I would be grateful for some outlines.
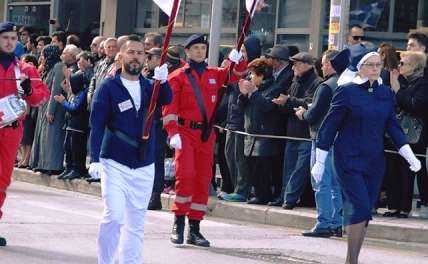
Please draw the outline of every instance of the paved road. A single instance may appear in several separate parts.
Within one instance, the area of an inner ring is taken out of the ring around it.
[[[57,190],[19,182],[14,182],[11,187],[5,209],[6,213],[0,224],[0,233],[8,238],[9,246],[5,248],[0,248],[0,264],[96,264],[96,249],[95,240],[103,202],[99,198],[70,192]],[[175,248],[168,241],[172,215],[166,212],[150,212],[146,221],[145,256],[145,264],[191,264],[195,263],[212,264],[235,264],[278,263],[303,264],[324,263],[332,264],[344,262],[346,241],[337,239],[314,239],[301,237],[298,230],[226,221],[212,218],[203,222],[202,228],[214,246],[209,249],[200,249],[191,247]],[[417,264],[428,263],[428,252],[426,245],[408,244],[400,244],[383,241],[368,241],[362,253],[362,263]]]

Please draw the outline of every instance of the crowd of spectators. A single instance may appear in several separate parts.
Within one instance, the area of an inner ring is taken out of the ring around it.
[[[339,51],[327,50],[320,59],[299,50],[296,46],[276,45],[265,52],[258,38],[252,35],[246,39],[242,50],[247,67],[235,70],[235,75],[228,84],[217,115],[217,136],[216,159],[220,168],[222,181],[217,197],[223,201],[276,206],[291,210],[298,206],[310,206],[327,207],[328,211],[318,210],[319,222],[340,218],[340,201],[333,205],[329,201],[339,201],[341,192],[334,180],[334,171],[329,172],[331,180],[324,186],[316,186],[311,179],[310,169],[313,161],[314,145],[318,128],[328,110],[337,80],[346,69]],[[25,121],[24,135],[16,166],[58,177],[63,180],[86,179],[90,182],[100,181],[87,176],[87,143],[90,133],[89,120],[93,95],[104,79],[114,75],[121,62],[120,49],[129,36],[112,37],[108,36],[96,36],[88,48],[82,46],[78,36],[59,31],[49,36],[36,36],[30,28],[24,26],[20,31],[20,49],[16,52],[20,59],[37,67],[43,80],[49,87],[51,94],[49,101],[37,108],[30,109]],[[378,50],[383,61],[382,80],[395,93],[397,115],[409,139],[412,148],[417,154],[426,155],[428,135],[428,77],[426,68],[428,47],[428,35],[418,32],[408,34],[407,51],[397,51],[390,43],[383,43],[376,47],[365,39],[363,30],[359,27],[352,27],[349,34],[348,45],[352,64],[361,50]],[[378,205],[389,209],[383,216],[390,217],[408,217],[412,207],[415,177],[417,181],[419,193],[418,205],[428,206],[428,180],[424,157],[420,157],[424,168],[415,175],[401,156],[386,152],[387,168]],[[156,177],[149,209],[161,209],[160,195],[166,187],[170,191],[174,184],[165,181],[165,164],[172,166],[170,162],[164,163],[165,158],[174,156],[167,146],[168,139],[161,122],[161,111],[158,110],[156,124],[157,141]],[[160,33],[145,33],[146,66],[141,74],[148,79],[152,78],[155,66],[159,66],[162,49],[163,38]],[[168,49],[167,62],[170,72],[182,66],[185,61],[181,46],[173,46]],[[389,138],[385,136],[385,149],[395,150]],[[316,196],[320,193],[329,198],[320,205]],[[341,224],[335,223],[326,227],[336,228]],[[252,134],[274,136],[257,137]],[[413,129],[405,127],[410,122]],[[235,131],[241,131],[249,134],[240,134]]]

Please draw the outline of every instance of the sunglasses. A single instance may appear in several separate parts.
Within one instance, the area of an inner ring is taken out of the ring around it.
[[[399,64],[400,68],[401,67],[405,65],[411,65],[408,63],[406,63],[402,61],[400,61]]]
[[[359,40],[363,40],[366,38],[363,36],[352,36],[353,40],[357,41]]]

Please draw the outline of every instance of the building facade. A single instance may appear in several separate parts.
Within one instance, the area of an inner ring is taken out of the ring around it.
[[[29,1],[19,0],[5,0],[4,7],[4,17],[19,24],[32,25],[43,30],[52,30],[54,26],[49,24],[49,19],[57,19],[62,29],[74,32],[94,35],[99,33],[108,36],[155,31],[165,32],[168,17],[159,10],[152,0],[52,0],[48,1],[38,0]],[[330,0],[264,0],[269,6],[256,14],[251,29],[251,34],[259,36],[266,48],[278,43],[297,46],[302,50],[306,50],[317,56],[327,48],[330,5]],[[376,44],[385,41],[391,43],[399,48],[404,48],[406,36],[409,31],[428,26],[428,1],[422,0],[350,0],[349,25],[359,24],[366,29],[368,40]],[[209,33],[210,25],[212,0],[181,0],[181,5],[177,18],[172,43],[179,43],[192,33]],[[223,18],[221,30],[221,44],[228,45],[233,45],[245,15],[244,0],[223,0]]]

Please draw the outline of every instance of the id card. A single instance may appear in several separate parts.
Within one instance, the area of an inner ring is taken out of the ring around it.
[[[123,102],[118,104],[118,106],[120,110],[120,112],[123,112],[128,110],[132,108],[133,108],[133,104],[132,104],[131,100],[127,99],[129,100],[127,100]]]

